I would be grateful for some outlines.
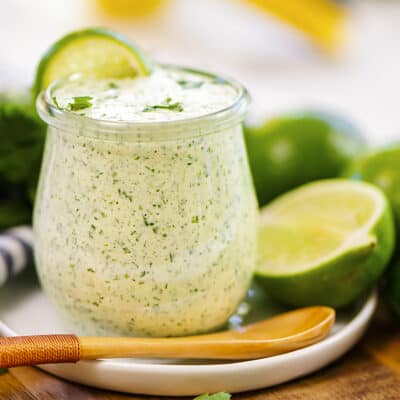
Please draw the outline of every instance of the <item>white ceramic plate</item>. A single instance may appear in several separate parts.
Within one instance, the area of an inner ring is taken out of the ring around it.
[[[378,296],[374,293],[354,307],[338,313],[337,320],[329,337],[321,342],[303,349],[277,356],[250,361],[221,363],[208,361],[156,360],[145,359],[88,361],[74,364],[45,365],[42,369],[60,377],[76,382],[101,388],[131,393],[167,396],[192,396],[207,392],[227,391],[232,393],[264,388],[291,380],[318,370],[341,356],[357,342],[365,330],[376,306]],[[28,271],[11,282],[5,287],[0,289],[0,335],[11,336],[19,334],[65,333],[69,332],[53,307],[48,301],[40,289],[32,271]],[[231,318],[231,325],[244,324],[284,310],[272,303],[259,288],[255,287],[249,291],[250,310],[245,317],[238,315]],[[241,307],[242,311],[249,307]]]

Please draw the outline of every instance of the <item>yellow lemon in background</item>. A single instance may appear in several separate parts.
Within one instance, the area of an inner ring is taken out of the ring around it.
[[[335,51],[339,48],[346,36],[345,35],[344,23],[349,13],[347,5],[331,0],[298,0],[294,1],[282,0],[247,0],[247,2],[255,6],[260,10],[275,16],[304,34],[316,44],[329,52]]]
[[[158,9],[165,1],[163,0],[96,0],[98,5],[103,11],[111,16],[118,17],[141,17],[150,14]]]

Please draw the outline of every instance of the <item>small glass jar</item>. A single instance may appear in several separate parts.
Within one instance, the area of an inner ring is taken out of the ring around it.
[[[256,254],[257,205],[246,154],[242,131],[242,122],[250,101],[246,89],[232,81],[227,81],[238,93],[237,101],[228,108],[200,117],[164,122],[109,122],[81,116],[57,108],[51,99],[56,83],[38,98],[38,113],[48,125],[45,151],[35,208],[34,219],[36,264],[42,286],[49,297],[69,320],[74,330],[80,334],[103,335],[168,336],[194,334],[215,329],[224,324],[246,294],[254,271]]]

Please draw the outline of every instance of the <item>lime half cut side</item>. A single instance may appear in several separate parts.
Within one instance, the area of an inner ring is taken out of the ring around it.
[[[271,296],[282,303],[294,306],[303,306],[317,304],[339,307],[349,304],[373,285],[380,276],[392,256],[394,245],[394,225],[392,213],[385,196],[381,190],[369,184],[341,179],[333,179],[307,184],[278,198],[262,210],[259,232],[259,257],[257,269],[257,277],[266,287]]]
[[[100,78],[118,78],[142,76],[150,74],[152,69],[152,63],[137,46],[121,35],[108,29],[100,28],[90,28],[70,33],[60,39],[49,48],[42,58],[38,66],[33,89],[35,96],[55,81],[75,73],[79,73]]]

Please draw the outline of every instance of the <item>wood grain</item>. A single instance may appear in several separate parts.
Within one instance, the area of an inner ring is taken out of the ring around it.
[[[384,308],[380,307],[366,336],[353,350],[337,362],[315,374],[305,378],[269,389],[235,395],[233,400],[384,400],[400,400],[400,326],[393,322]],[[169,399],[156,397],[127,395],[94,389],[67,382],[47,374],[35,368],[26,367],[12,369],[0,376],[0,400],[62,400],[66,399],[79,400],[144,400]]]

